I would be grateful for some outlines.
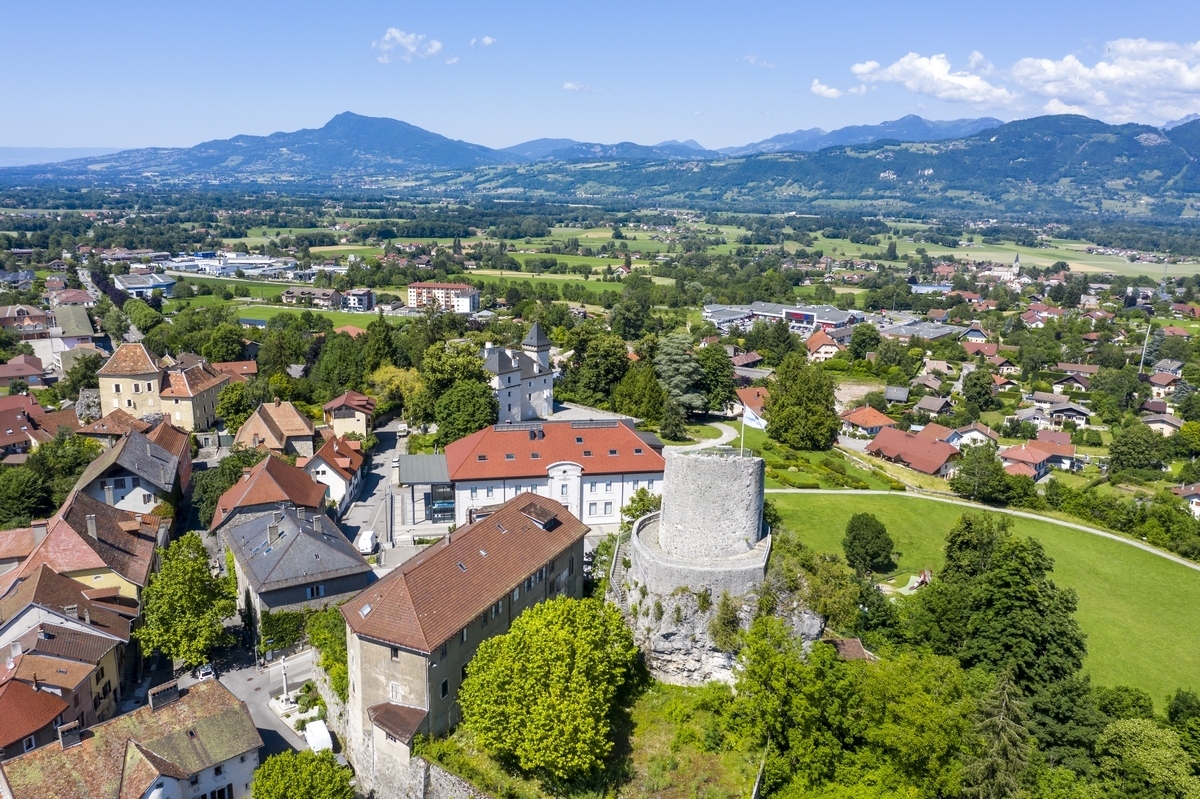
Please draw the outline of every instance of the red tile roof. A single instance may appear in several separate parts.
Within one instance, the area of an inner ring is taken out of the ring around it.
[[[549,467],[558,462],[570,462],[580,465],[584,474],[630,474],[663,472],[664,459],[646,444],[629,425],[622,422],[564,422],[543,422],[539,425],[504,425],[490,426],[447,446],[444,451],[451,481],[545,476]]]
[[[282,503],[291,503],[299,507],[318,509],[323,508],[326,486],[314,481],[303,469],[293,466],[279,458],[268,455],[220,497],[209,530],[214,530],[238,509]]]
[[[68,704],[58,696],[49,692],[35,689],[23,682],[13,679],[0,686],[0,717],[6,720],[0,727],[0,747],[8,747],[35,733],[54,721],[56,717],[68,708]]]
[[[732,364],[737,367],[749,367],[764,360],[764,358],[755,350],[750,352],[736,355],[731,358]]]
[[[998,347],[997,343],[981,342],[964,342],[963,346],[968,355],[975,356],[981,354],[987,357],[993,356],[997,353]]]
[[[1010,475],[1015,476],[1027,476],[1031,478],[1036,477],[1036,472],[1032,467],[1025,463],[1021,462],[1014,462],[1004,466],[1004,471]]]
[[[144,375],[159,372],[158,361],[143,344],[124,343],[120,346],[109,360],[97,373],[102,376]]]
[[[160,397],[193,397],[221,384],[227,383],[230,379],[228,375],[216,369],[205,360],[189,354],[181,354],[179,363],[165,371]]]
[[[289,438],[310,438],[314,433],[313,423],[290,402],[284,402],[277,399],[273,402],[261,404],[238,430],[235,439],[235,445],[239,443],[249,448],[261,446],[281,452],[285,449]]]
[[[334,333],[343,333],[348,335],[352,338],[356,338],[367,333],[366,329],[351,325],[334,328]]]
[[[871,406],[864,406],[842,413],[841,418],[846,422],[854,426],[865,429],[870,428],[891,426],[897,424],[894,420]]]
[[[89,425],[82,427],[78,432],[83,435],[116,436],[124,435],[132,431],[143,433],[151,429],[151,425],[134,417],[121,409],[114,409],[107,415]]]
[[[5,624],[32,606],[43,608],[61,616],[73,617],[79,623],[87,623],[95,634],[126,642],[130,640],[131,623],[129,619],[101,603],[88,598],[79,582],[60,574],[48,565],[41,564],[24,577],[0,599],[0,611]],[[68,610],[74,606],[73,614]]]
[[[377,404],[375,399],[354,391],[348,391],[323,406],[324,411],[331,411],[343,407],[349,407],[368,416],[373,415]]]
[[[338,474],[344,480],[349,481],[361,467],[364,461],[364,457],[359,448],[350,445],[359,442],[350,442],[344,438],[330,438],[314,455],[305,465],[319,458]]]
[[[943,441],[935,440],[931,437],[922,438],[892,427],[882,428],[878,435],[867,445],[866,453],[876,455],[904,464],[916,471],[934,475],[950,460],[958,456],[959,450]]]
[[[545,564],[578,542],[589,529],[559,503],[535,494],[522,494],[503,504],[495,513],[462,529],[411,559],[340,607],[350,629],[357,635],[423,653],[432,652]],[[567,564],[559,562],[554,568],[563,569]]]
[[[769,390],[765,388],[751,387],[736,389],[736,394],[740,402],[744,407],[749,408],[756,416],[763,417],[765,401],[769,398],[770,394]]]
[[[950,436],[953,430],[946,426],[935,423],[929,423],[923,427],[923,429],[915,434],[917,438],[928,439],[932,439],[938,441],[943,441]]]
[[[1010,461],[1029,464],[1035,466],[1043,463],[1055,454],[1032,446],[1033,441],[1024,445],[1011,447],[999,454],[1002,461]]]
[[[218,362],[211,363],[211,366],[218,371],[229,376],[233,382],[244,382],[249,378],[257,375],[258,371],[257,364],[254,360],[244,360],[242,361]]]
[[[806,344],[807,350],[810,355],[814,353],[824,346],[833,346],[840,350],[842,347],[835,342],[822,330],[817,330],[807,339]]]

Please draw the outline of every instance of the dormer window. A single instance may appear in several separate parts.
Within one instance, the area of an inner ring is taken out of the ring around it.
[[[477,456],[477,461],[481,462],[485,462],[488,459],[486,454],[480,454],[478,455]]]

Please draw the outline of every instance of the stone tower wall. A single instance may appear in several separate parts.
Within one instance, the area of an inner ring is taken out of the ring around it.
[[[764,485],[764,462],[759,458],[704,451],[678,453],[667,450],[659,540],[660,548],[669,555],[688,559],[717,558],[745,553],[762,537],[761,523]]]

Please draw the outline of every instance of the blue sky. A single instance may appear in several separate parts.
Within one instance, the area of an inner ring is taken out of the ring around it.
[[[1072,110],[1115,122],[1160,123],[1200,111],[1200,7],[1196,0],[977,3],[813,2],[670,3],[470,2],[229,2],[40,2],[8,0],[1,16],[5,30],[0,146],[184,146],[215,138],[319,126],[341,111],[399,118],[445,135],[497,147],[543,136],[609,142],[695,138],[707,147],[737,145],[800,128],[874,123],[912,113],[937,119],[990,115],[1008,119]]]

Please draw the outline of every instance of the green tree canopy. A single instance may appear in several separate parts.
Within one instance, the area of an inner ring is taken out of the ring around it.
[[[483,641],[468,667],[467,678],[459,692],[464,726],[475,734],[480,745],[487,751],[553,783],[564,784],[600,769],[612,748],[610,725],[615,702],[632,675],[638,650],[619,610],[598,600],[561,597],[537,604],[517,617],[508,633]]]
[[[881,337],[876,326],[869,324],[859,324],[854,327],[848,349],[851,359],[856,361],[865,359],[868,352],[875,351],[881,341]]]
[[[1191,758],[1180,744],[1179,737],[1175,731],[1148,719],[1124,719],[1112,723],[1101,733],[1096,745],[1101,774],[1112,791],[1112,795],[1127,796],[1167,797],[1182,799],[1192,799],[1200,795],[1200,779],[1193,772]]]
[[[255,771],[250,790],[255,799],[353,799],[356,795],[352,785],[353,773],[350,769],[338,763],[332,751],[328,750],[316,754],[310,750],[294,751],[289,750],[266,758]]]
[[[975,369],[963,378],[963,395],[965,400],[975,411],[976,415],[980,412],[987,411],[998,405],[994,395],[994,384],[991,373],[982,369]]]
[[[853,514],[847,523],[845,536],[842,543],[847,563],[859,573],[887,571],[891,567],[894,544],[883,523],[872,514],[866,513]]]
[[[650,424],[657,424],[661,422],[664,408],[667,398],[666,393],[658,379],[652,364],[646,363],[638,363],[631,366],[613,392],[613,402],[614,410],[643,420]]]
[[[66,399],[77,400],[81,389],[94,389],[99,387],[97,371],[103,366],[104,358],[98,353],[94,355],[88,355],[77,358],[65,375],[65,379],[54,386],[56,393]]]
[[[676,333],[660,339],[658,350],[654,358],[655,369],[668,394],[685,412],[696,413],[704,411],[708,406],[705,390],[706,373],[690,350],[692,345],[691,339],[686,334]]]
[[[1010,475],[1004,470],[1004,466],[996,456],[996,449],[987,443],[976,446],[964,446],[955,475],[949,480],[951,489],[958,495],[978,502],[989,503],[1004,503],[1009,496]]]
[[[233,638],[222,623],[236,613],[236,602],[227,580],[214,577],[210,571],[208,554],[198,534],[188,533],[174,542],[166,549],[159,549],[160,570],[151,576],[142,598],[142,625],[134,634],[147,650],[159,650],[172,659],[194,666],[207,662],[210,650],[229,641]]]
[[[736,398],[735,390],[736,386],[733,364],[724,348],[718,345],[712,345],[698,349],[696,358],[703,372],[702,386],[707,400],[707,409],[714,412],[721,411]]]
[[[1110,447],[1110,472],[1114,473],[1130,469],[1150,469],[1161,463],[1162,438],[1148,426],[1140,422],[1136,422],[1115,432]]]
[[[226,430],[234,434],[254,411],[257,406],[249,396],[248,383],[241,381],[228,383],[219,393],[214,411],[216,416],[224,422]]]
[[[804,356],[797,352],[787,356],[776,373],[765,408],[768,436],[795,448],[805,450],[828,450],[836,442],[840,421],[835,409],[834,382],[832,377],[819,367],[805,363]]]
[[[435,404],[434,416],[438,426],[437,442],[443,446],[473,433],[497,422],[498,414],[498,403],[490,386],[474,381],[464,381],[456,384],[440,397]]]
[[[243,352],[243,331],[239,326],[226,322],[222,322],[213,329],[208,341],[200,351],[203,356],[214,362],[224,362],[240,360]]]

